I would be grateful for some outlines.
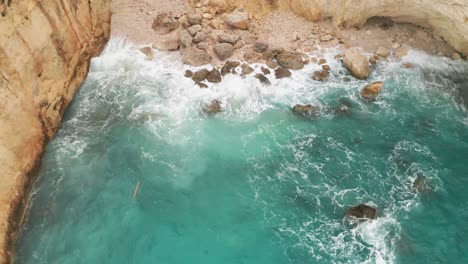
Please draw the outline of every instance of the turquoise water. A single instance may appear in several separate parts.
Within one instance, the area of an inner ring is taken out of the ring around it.
[[[359,89],[367,82],[341,79],[345,72],[331,50],[326,55],[333,69],[331,78],[325,83],[312,81],[309,75],[318,66],[310,65],[290,78],[272,82],[271,86],[263,86],[253,77],[227,76],[223,82],[206,89],[200,89],[183,76],[185,67],[179,63],[177,55],[158,54],[153,61],[148,61],[131,45],[114,38],[100,57],[94,59],[89,75],[66,114],[62,129],[47,147],[39,179],[34,188],[29,216],[17,246],[17,263],[157,263],[180,264],[194,263],[293,264],[320,263],[468,263],[468,117],[459,92],[468,86],[468,64],[430,56],[413,51],[404,59],[413,62],[415,69],[404,69],[399,62],[379,62],[370,81],[384,80],[385,87],[378,102],[368,104],[359,99]],[[343,218],[346,208],[366,202],[378,207],[380,218],[355,226]],[[313,120],[295,117],[289,109],[296,103],[312,103],[321,106],[321,115]],[[225,110],[221,115],[206,116],[200,109],[213,99],[220,99]],[[411,186],[418,176],[426,177],[429,190],[420,194]],[[334,109],[343,105],[350,106],[350,115],[336,116]],[[138,180],[141,184],[134,200],[133,193]]]

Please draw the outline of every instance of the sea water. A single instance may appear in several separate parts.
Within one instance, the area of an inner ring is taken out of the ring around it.
[[[335,57],[335,50],[326,50],[325,55],[332,69],[330,78],[324,82],[313,81],[310,74],[320,66],[311,64],[293,74],[291,78],[278,80],[270,76],[273,85],[265,86],[252,76],[227,75],[221,83],[202,89],[183,76],[187,66],[181,65],[179,55],[159,53],[150,61],[131,44],[121,39],[112,39],[101,56],[93,59],[89,74],[66,113],[62,128],[47,147],[39,178],[34,188],[28,217],[17,245],[16,263],[104,263],[215,264],[400,263],[468,263],[468,118],[462,95],[468,86],[468,64],[413,51],[400,62],[393,59],[378,62],[368,82],[344,77],[348,74]],[[362,202],[378,208],[379,218],[356,225],[345,219],[346,209]],[[360,88],[373,81],[384,81],[384,88],[377,102],[365,102],[359,98]],[[298,117],[290,111],[295,104],[312,104],[320,107],[320,116],[311,119]],[[214,98],[221,101],[224,112],[208,116],[201,109]],[[412,185],[418,177],[426,178],[427,190],[419,192]],[[335,110],[345,105],[350,112],[341,114]],[[403,67],[403,61],[410,61],[414,67],[409,69]]]

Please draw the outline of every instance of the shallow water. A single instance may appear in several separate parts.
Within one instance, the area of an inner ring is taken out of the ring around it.
[[[263,86],[253,77],[227,76],[223,82],[202,90],[183,76],[184,70],[176,55],[159,54],[153,61],[148,61],[130,44],[114,38],[100,57],[94,59],[88,77],[66,114],[62,129],[48,145],[42,166],[41,176],[35,186],[29,216],[17,246],[17,263],[269,263],[468,263],[468,191],[468,117],[459,91],[468,87],[468,64],[430,56],[413,51],[406,58],[417,67],[405,70],[400,62],[380,62],[369,81],[384,80],[385,87],[378,102],[366,103],[359,99],[359,89],[367,82],[354,80],[347,82],[342,79],[344,71],[331,49],[326,54],[333,70],[331,78],[325,83],[310,80],[309,75],[317,66],[311,64],[288,79],[272,80],[272,86]],[[343,218],[346,208],[361,203],[373,204],[379,208],[379,219],[354,226]],[[289,110],[296,103],[313,103],[321,106],[321,116],[312,120],[296,117]],[[221,100],[226,111],[219,115],[207,116],[200,109],[213,99]],[[417,194],[412,183],[419,176],[425,176],[430,190]],[[350,106],[350,115],[336,116],[334,109],[343,105]],[[134,188],[140,181],[138,195],[133,199]]]

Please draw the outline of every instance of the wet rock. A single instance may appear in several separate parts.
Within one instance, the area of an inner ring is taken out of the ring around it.
[[[353,76],[358,79],[366,79],[369,77],[370,73],[369,63],[366,57],[358,51],[356,50],[350,50],[350,49],[345,51],[344,58],[344,62],[343,60],[344,65]]]
[[[349,217],[361,219],[375,219],[377,216],[377,209],[373,207],[363,204],[359,204],[358,206],[352,207],[347,210],[346,215]]]
[[[281,66],[288,69],[297,70],[301,69],[305,66],[304,65],[301,54],[294,52],[283,52],[276,56],[279,65]]]
[[[199,66],[210,63],[212,59],[211,57],[206,51],[195,48],[188,48],[183,51],[182,61],[186,64],[194,66]]]
[[[152,29],[158,34],[167,34],[173,31],[179,27],[179,21],[170,13],[160,13],[162,14],[158,14],[154,21],[153,20]]]
[[[382,58],[387,58],[390,52],[389,50],[383,47],[379,47],[375,53],[378,56]]]
[[[187,16],[187,20],[189,24],[189,25],[193,26],[194,25],[199,25],[201,24],[203,19],[202,15],[198,14],[190,14]]]
[[[291,71],[285,68],[280,67],[275,70],[275,75],[276,79],[279,79],[289,77],[291,76]]]
[[[369,59],[369,63],[373,65],[377,64],[377,62],[379,58],[377,55],[372,55]]]
[[[310,63],[310,59],[305,59],[304,62],[305,66],[306,65]]]
[[[249,26],[249,16],[247,12],[244,12],[236,10],[237,11],[232,12],[231,14],[227,15],[226,20],[225,19],[226,24],[234,28],[246,30]]]
[[[268,49],[268,45],[262,42],[256,42],[254,45],[254,51],[259,53],[263,53],[264,52]]]
[[[139,51],[146,55],[147,58],[151,60],[154,58],[154,54],[152,48],[147,46],[147,47],[140,48]]]
[[[193,42],[195,43],[199,43],[204,41],[207,37],[207,35],[202,31],[198,32],[197,32],[193,38]]]
[[[221,75],[224,76],[227,74],[231,73],[234,74],[235,72],[235,68],[239,66],[240,64],[240,62],[236,61],[227,61],[223,66],[221,69]]]
[[[202,31],[202,26],[200,25],[194,25],[192,26],[187,29],[191,36],[195,36],[198,32]]]
[[[234,45],[238,40],[239,38],[240,37],[234,34],[222,33],[224,34],[219,35],[218,37],[218,41],[221,43],[228,43]]]
[[[244,62],[241,66],[242,72],[243,75],[247,75],[255,71],[254,70],[254,69],[247,64],[245,63]]]
[[[317,81],[322,81],[327,79],[329,75],[329,71],[325,70],[317,70],[319,71],[315,71],[312,78]]]
[[[196,82],[197,85],[201,88],[208,88],[208,85],[202,82]]]
[[[271,73],[269,69],[265,67],[264,68],[262,65],[261,70],[265,76],[266,75],[267,75]]]
[[[209,104],[205,105],[204,109],[204,113],[205,112],[209,114],[213,114],[217,113],[222,112],[221,102],[219,100],[213,99]]]
[[[427,180],[425,176],[420,175],[419,174],[413,183],[413,187],[416,191],[421,192],[427,192],[429,189],[427,184]]]
[[[203,81],[208,77],[209,71],[206,69],[202,69],[193,73],[191,78],[192,78],[193,81],[197,83]]]
[[[234,50],[232,45],[228,43],[219,43],[214,46],[214,51],[220,60],[224,61],[233,55]]]
[[[220,72],[216,69],[212,69],[208,74],[206,78],[207,80],[208,81],[212,83],[218,83],[222,80]]]
[[[366,86],[361,90],[360,94],[362,98],[368,101],[375,101],[383,87],[383,82],[375,82],[371,84]]]
[[[261,83],[266,85],[270,85],[271,83],[268,78],[263,75],[264,74],[259,73],[258,72],[255,76]]]
[[[184,76],[188,78],[192,77],[193,73],[191,70],[187,70],[186,69],[185,74]]]
[[[328,71],[332,68],[328,65],[326,64],[324,64],[323,66],[322,64],[322,69]]]
[[[462,58],[460,54],[456,52],[454,54],[453,52],[452,59],[455,60],[460,60]]]
[[[312,117],[317,116],[319,110],[318,107],[314,106],[310,104],[305,105],[297,104],[292,108],[292,112],[297,115],[305,117]]]

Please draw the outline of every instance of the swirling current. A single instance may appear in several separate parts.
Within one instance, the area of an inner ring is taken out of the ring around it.
[[[101,56],[94,59],[88,76],[66,113],[62,128],[47,147],[39,177],[32,194],[28,217],[17,245],[16,263],[156,263],[167,264],[210,263],[263,264],[354,263],[468,263],[468,132],[468,118],[466,109],[468,82],[468,63],[429,55],[413,50],[402,60],[379,61],[368,81],[344,78],[347,74],[332,49],[324,52],[332,69],[330,78],[324,82],[313,81],[309,74],[320,66],[311,64],[288,79],[276,80],[270,76],[272,84],[266,87],[252,76],[229,75],[220,83],[203,90],[183,76],[185,68],[176,54],[159,53],[150,61],[131,44],[121,39],[112,39]],[[356,225],[350,224],[344,217],[347,208],[362,203],[378,207],[379,218]],[[384,88],[377,102],[365,102],[359,98],[360,88],[373,81],[384,81]],[[320,106],[320,115],[313,119],[304,119],[291,113],[292,105],[309,103]],[[221,101],[224,112],[208,116],[200,109],[214,98]],[[412,185],[419,176],[426,180],[427,190],[418,193]],[[337,115],[335,109],[344,106],[349,108],[349,114]],[[402,66],[406,60],[415,66],[409,69]],[[139,188],[134,199],[135,186],[139,182]]]

